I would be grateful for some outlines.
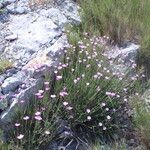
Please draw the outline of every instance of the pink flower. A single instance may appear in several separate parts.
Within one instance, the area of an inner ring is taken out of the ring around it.
[[[56,95],[52,95],[49,97],[53,98],[56,98]]]
[[[44,133],[47,135],[51,134],[50,133],[47,129]]]
[[[112,118],[108,115],[107,118],[109,120]]]
[[[106,127],[103,127],[104,132],[106,129]]]
[[[44,90],[39,90],[38,93],[43,94],[44,92]]]
[[[49,89],[49,82],[44,82],[45,87],[45,91],[48,87]]]
[[[98,79],[98,75],[97,75],[92,76],[96,79],[97,77]]]
[[[74,80],[75,85],[78,81],[77,79],[74,79]]]
[[[103,107],[107,105],[105,103],[101,103],[101,107]]]
[[[90,83],[86,83],[86,84],[88,87]]]
[[[62,78],[62,76],[56,76],[56,80],[61,80]]]
[[[17,136],[17,139],[21,139],[20,140],[25,136],[23,134],[19,134],[21,135]]]
[[[62,66],[58,66],[57,69],[60,70],[62,69]]]
[[[107,76],[104,78],[107,80],[110,78]]]
[[[116,95],[113,91],[110,95],[113,97]]]
[[[63,105],[66,106],[68,105],[68,102],[63,102]]]
[[[70,106],[69,106],[65,109],[70,110],[74,109]]]
[[[68,66],[68,64],[63,64],[62,67],[64,67],[64,68]]]
[[[43,106],[41,109],[42,111],[46,110]]]
[[[44,82],[44,85],[49,85],[49,82]]]
[[[91,116],[87,116],[87,120],[91,120]]]
[[[37,115],[36,117],[35,115],[35,119],[39,121],[43,120],[42,119],[42,117]]]
[[[35,93],[35,96],[41,96],[41,93]]]
[[[31,117],[28,116],[23,117],[24,120],[27,120]]]
[[[20,103],[24,103],[26,101],[22,100],[21,99]]]
[[[59,72],[56,70],[53,72],[56,74]]]
[[[41,112],[36,112],[35,115],[37,116],[41,115]]]
[[[71,71],[73,72],[75,69],[72,68]]]
[[[49,91],[50,89],[51,88],[47,87],[46,86],[45,91]]]
[[[92,111],[90,109],[86,109],[86,112],[89,113]]]
[[[107,111],[109,111],[109,108],[104,109]]]
[[[111,92],[106,92],[106,95],[110,96],[111,94]]]
[[[44,96],[43,95],[39,95],[38,98],[38,99],[42,99]]]
[[[68,93],[64,91],[60,92],[59,95],[63,97],[68,95]]]
[[[124,102],[127,102],[127,100],[128,99],[124,98]]]
[[[100,126],[104,125],[100,122],[99,125]]]
[[[17,127],[20,126],[20,123],[15,123],[16,128]]]

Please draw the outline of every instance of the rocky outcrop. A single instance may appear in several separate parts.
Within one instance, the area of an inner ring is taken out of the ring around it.
[[[64,32],[64,28],[67,23],[71,23],[80,24],[80,18],[78,12],[79,7],[73,1],[69,0],[57,0],[52,3],[39,3],[35,0],[31,5],[30,0],[4,0],[0,2],[0,8],[4,8],[0,14],[0,53],[1,57],[7,59],[12,62],[14,68],[8,69],[5,73],[0,75],[0,109],[1,113],[0,120],[0,126],[5,129],[5,125],[9,124],[14,113],[20,102],[23,101],[28,102],[39,89],[41,89],[44,81],[44,76],[52,71],[54,66],[56,66],[59,61],[59,57],[62,55],[64,48],[68,46],[67,38]]]

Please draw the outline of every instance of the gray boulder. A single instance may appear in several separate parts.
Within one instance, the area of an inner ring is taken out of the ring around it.
[[[12,91],[15,91],[19,85],[23,83],[26,78],[26,76],[25,72],[21,71],[23,72],[19,72],[11,77],[7,78],[4,82],[1,87],[2,89],[3,94],[7,94]]]

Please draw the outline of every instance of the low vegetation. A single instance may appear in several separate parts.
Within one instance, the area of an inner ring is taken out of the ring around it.
[[[138,96],[134,96],[133,98],[132,96],[131,102],[134,109],[134,119],[135,127],[136,127],[139,134],[139,136],[142,142],[145,146],[145,148],[150,149],[150,108],[149,104],[144,101],[145,99],[142,97]]]
[[[5,59],[0,59],[0,74],[5,72],[6,70],[11,68],[12,67],[12,63],[9,61]]]

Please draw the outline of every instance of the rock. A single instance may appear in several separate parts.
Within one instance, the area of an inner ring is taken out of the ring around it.
[[[4,4],[0,3],[0,9],[4,6],[2,5]]]
[[[23,84],[19,87],[22,89],[26,89],[27,88],[26,84]]]
[[[131,75],[135,75],[136,69],[135,70],[135,65],[137,54],[138,51],[140,46],[133,43],[131,43],[126,46],[128,47],[124,47],[120,48],[116,46],[111,48],[103,54],[107,57],[107,58],[113,62],[111,68],[112,71],[117,72],[120,74],[123,74],[121,73],[128,75],[126,74]]]
[[[5,40],[9,41],[13,41],[17,39],[17,35],[15,34],[11,34],[13,35],[10,35],[6,37],[5,36]]]
[[[46,16],[46,17],[51,19],[55,24],[62,28],[68,21],[66,17],[65,18],[65,14],[64,16],[61,11],[59,9],[55,8],[51,8],[47,10],[45,10],[45,9],[40,11],[40,14]]]
[[[69,0],[66,0],[62,2],[59,6],[60,9],[67,18],[71,22],[78,25],[81,23],[81,19],[78,13],[79,7],[78,5],[72,2],[69,2]]]
[[[4,6],[8,5],[15,2],[16,2],[16,0],[2,0],[3,7]]]
[[[26,74],[23,72],[18,72],[18,73],[11,77],[7,78],[4,82],[1,87],[2,87],[2,90],[3,94],[7,94],[12,91],[15,91],[19,85],[23,83],[23,82],[26,78]]]
[[[53,59],[54,60],[60,57],[60,55],[61,57],[64,52],[64,49],[69,45],[67,40],[67,36],[65,35],[62,36],[50,47],[46,50],[47,56]]]
[[[8,12],[12,14],[25,14],[29,12],[28,8],[26,7],[24,7],[18,6],[16,9],[14,3],[13,5],[8,5],[7,8]]]
[[[6,2],[4,3],[9,3],[10,4],[16,2],[16,0],[3,0]]]
[[[12,68],[7,70],[6,71],[6,75],[8,73],[15,74],[16,72],[16,68]]]
[[[4,75],[0,75],[0,84],[1,86],[4,81],[6,77],[6,74],[2,74]]]

